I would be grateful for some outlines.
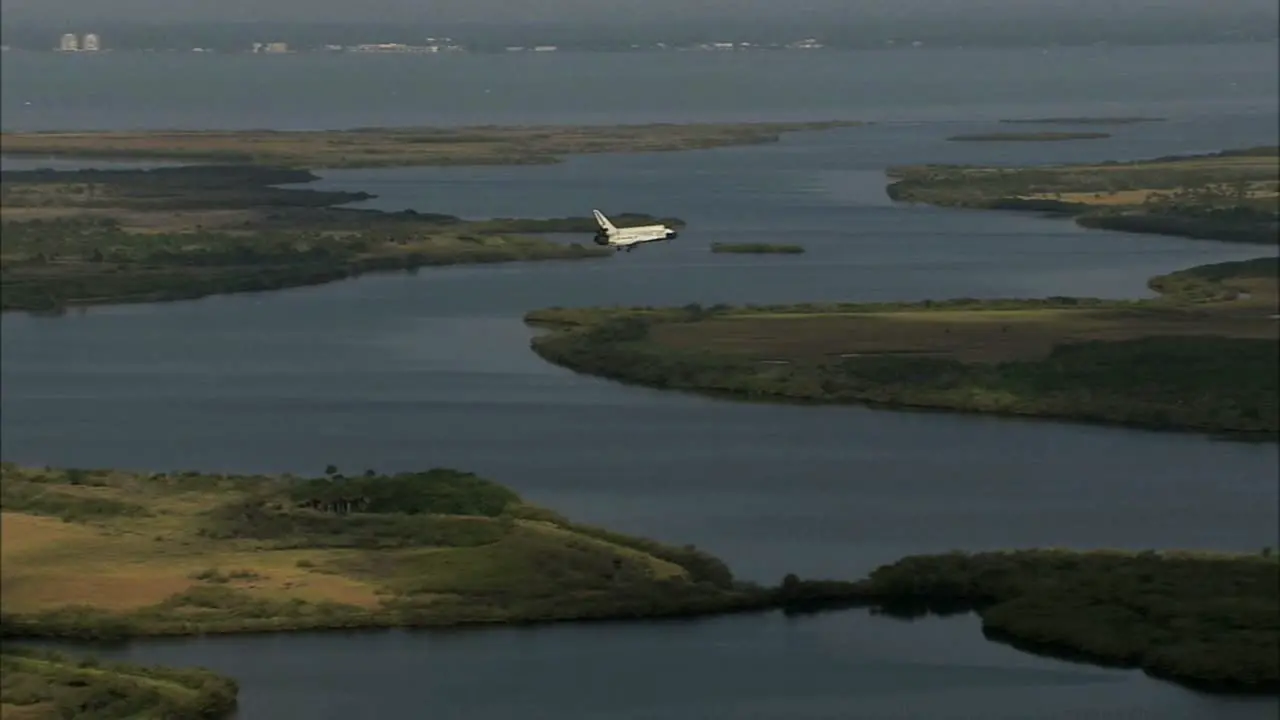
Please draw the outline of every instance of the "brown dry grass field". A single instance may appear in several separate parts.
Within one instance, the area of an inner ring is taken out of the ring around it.
[[[664,553],[664,546],[571,524],[547,511],[515,501],[500,515],[351,515],[351,527],[314,524],[338,518],[291,505],[280,479],[185,475],[148,476],[114,471],[80,471],[83,479],[71,480],[67,471],[3,466],[0,524],[0,608],[8,617],[27,617],[79,607],[102,613],[104,617],[143,618],[157,627],[199,621],[208,632],[237,628],[235,613],[257,603],[253,620],[270,620],[273,606],[285,615],[328,606],[373,617],[398,601],[429,609],[436,600],[450,602],[441,617],[469,602],[497,604],[495,615],[519,619],[521,601],[562,592],[566,610],[582,598],[607,596],[624,575],[633,591],[655,582],[686,584],[691,577],[680,550]],[[247,501],[260,504],[295,528],[287,538],[245,531],[215,532],[225,509]],[[213,609],[232,614],[212,618],[201,604],[181,600],[215,590],[227,604]],[[422,527],[448,531],[436,540],[421,540]],[[386,543],[400,533],[412,541]]]
[[[673,151],[772,142],[782,133],[859,125],[858,122],[785,123],[657,124],[644,125],[433,128],[398,128],[327,131],[53,132],[0,134],[0,146],[5,154],[75,157],[121,157],[223,162],[237,162],[313,168],[547,163],[569,154]]]
[[[1063,202],[1112,207],[1140,206],[1149,200],[1158,200],[1169,197],[1168,191],[1147,189],[1105,192],[1031,193],[1024,196],[1029,199],[1055,199]],[[1267,181],[1251,182],[1247,192],[1247,198],[1256,200],[1279,199],[1280,195],[1277,191],[1277,183]]]
[[[999,362],[1045,358],[1057,344],[1094,340],[1113,341],[1155,336],[1209,334],[1228,337],[1280,339],[1280,323],[1269,317],[1267,300],[1259,296],[1256,300],[1209,308],[1049,309],[910,311],[810,315],[750,313],[717,317],[695,323],[659,323],[651,329],[650,339],[660,345],[681,350],[708,350],[743,355],[761,360],[820,361],[859,355],[920,355],[950,357],[966,362]]]
[[[1243,183],[1250,198],[1257,199],[1275,198],[1280,180],[1280,153],[1270,148],[1258,148],[1236,154],[1191,156],[1183,158],[1128,162],[1054,165],[1023,167],[946,166],[907,166],[888,168],[889,178],[910,180],[907,199],[948,204],[973,194],[986,198],[1054,199],[1115,207],[1140,206],[1152,195],[1166,195],[1180,188],[1198,189]]]
[[[57,707],[51,702],[26,705],[0,704],[0,720],[58,720]]]

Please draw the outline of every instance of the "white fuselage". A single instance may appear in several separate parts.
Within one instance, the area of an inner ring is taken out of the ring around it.
[[[617,228],[599,210],[593,210],[599,228],[594,238],[595,244],[629,250],[636,246],[644,243],[674,239],[679,234],[674,230],[662,224],[624,228]]]

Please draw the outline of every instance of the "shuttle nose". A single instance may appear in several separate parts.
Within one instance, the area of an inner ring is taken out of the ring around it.
[[[677,238],[679,234],[675,231],[668,231],[666,238],[668,240]]]

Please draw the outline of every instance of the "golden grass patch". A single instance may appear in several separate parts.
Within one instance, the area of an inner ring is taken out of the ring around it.
[[[561,593],[597,613],[602,596],[623,604],[635,593],[671,591],[672,586],[716,576],[715,560],[687,548],[676,549],[570,524],[523,502],[507,489],[457,471],[303,481],[281,478],[133,474],[90,470],[47,471],[4,465],[3,563],[0,567],[0,600],[6,613],[44,623],[90,613],[99,624],[114,619],[157,633],[255,628],[280,630],[393,622],[406,607],[448,618],[475,611],[491,618],[552,611],[545,599]],[[427,502],[440,504],[438,512],[424,509]]]
[[[549,162],[568,154],[671,151],[768,142],[787,132],[825,129],[859,124],[852,122],[819,122],[815,123],[723,123],[548,127],[396,128],[320,132],[258,131],[3,133],[5,153],[68,156],[162,158],[227,162],[249,162],[318,168]]]
[[[56,720],[60,717],[56,706],[50,702],[26,705],[0,704],[0,720]]]
[[[777,314],[732,316],[689,323],[659,323],[650,330],[652,340],[663,346],[684,350],[707,350],[744,355],[762,360],[819,361],[848,356],[881,354],[945,356],[968,362],[995,362],[1043,358],[1058,344],[1089,341],[1114,341],[1153,336],[1210,334],[1246,338],[1278,338],[1277,323],[1258,311],[1212,309],[1106,310],[1072,309],[903,311],[876,313]]]

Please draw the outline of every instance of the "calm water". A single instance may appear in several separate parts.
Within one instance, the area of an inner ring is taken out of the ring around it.
[[[933,114],[949,122],[899,123],[788,138],[780,145],[677,154],[579,158],[551,167],[334,172],[319,184],[375,191],[374,207],[431,210],[475,216],[583,214],[588,208],[678,215],[691,223],[676,243],[601,261],[460,268],[371,277],[320,287],[152,306],[100,308],[52,320],[8,314],[0,320],[0,455],[17,462],[146,468],[316,472],[331,461],[348,470],[457,466],[482,472],[577,518],[676,542],[693,542],[727,559],[743,577],[773,582],[785,573],[852,577],[907,553],[1036,545],[1253,549],[1276,542],[1278,448],[1143,431],[941,414],[744,405],[620,386],[550,367],[531,354],[522,312],[550,305],[1073,295],[1140,296],[1151,274],[1205,262],[1256,257],[1263,251],[1217,243],[1089,231],[1031,215],[900,207],[884,196],[884,166],[909,162],[1051,162],[1160,155],[1276,141],[1275,68],[1258,70],[1270,47],[1070,51],[1113,70],[1086,82],[1038,53],[957,52],[928,64],[959,83],[953,88],[910,64],[888,65],[911,93],[845,60],[822,71],[818,54],[767,66],[749,57],[633,56],[613,94],[638,77],[668,91],[714,67],[736,80],[719,101],[656,93],[653,113],[792,113],[757,88],[771,82],[818,102],[820,78],[853,75],[838,101],[867,111],[878,103],[849,89],[873,81],[898,88],[878,111],[894,119]],[[863,717],[1274,717],[1277,702],[1210,699],[1134,674],[1035,658],[983,641],[972,618],[902,623],[851,612],[794,620],[775,615],[647,625],[603,625],[457,633],[324,635],[149,642],[117,652],[135,660],[214,666],[242,679],[244,718],[335,717],[838,718]],[[173,58],[163,72],[205,79],[211,123],[335,126],[409,121],[386,107],[341,101],[373,91],[336,80],[387,62],[307,65],[329,74],[323,90],[296,88],[301,57],[243,69],[262,58]],[[1007,114],[1167,113],[1171,122],[1118,128],[1114,140],[1014,147],[948,143],[943,138]],[[95,72],[115,79],[101,86],[144,105],[163,125],[194,112],[187,91],[145,92],[117,74],[142,61],[118,55],[44,93],[61,98]],[[796,258],[712,257],[706,246],[721,239],[802,241],[810,253]],[[510,107],[502,116],[473,98],[449,112],[553,120],[584,106]],[[99,100],[97,125],[133,125],[143,111]],[[469,58],[497,81],[541,66],[492,65],[507,58]],[[534,77],[549,98],[574,84],[545,67]],[[304,98],[293,106],[237,107],[267,92]],[[65,103],[38,121],[51,128],[81,122]],[[5,124],[16,96],[5,60]],[[1179,95],[1160,88],[1178,72],[1188,72]],[[214,77],[238,77],[258,90],[218,85]],[[1043,82],[1051,70],[1061,76],[1051,93]],[[1114,52],[1131,59],[1116,73]]]
[[[300,129],[425,124],[594,123],[813,119],[918,120],[994,119],[1023,116],[1102,114],[1215,117],[1275,110],[1277,43],[1245,45],[944,50],[926,49],[796,52],[605,54],[575,53],[417,57],[388,55],[338,56],[310,54],[284,56],[112,53],[93,55],[9,53],[0,67],[4,129],[50,129],[151,127]]]

